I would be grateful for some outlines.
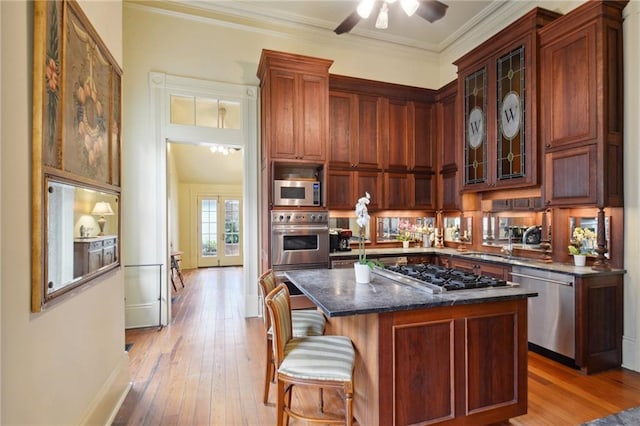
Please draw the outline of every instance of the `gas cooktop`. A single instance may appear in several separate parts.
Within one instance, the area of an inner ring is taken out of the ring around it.
[[[459,269],[449,268],[431,264],[412,264],[410,265],[393,265],[382,267],[375,267],[373,272],[377,274],[403,284],[408,284],[431,293],[440,293],[459,290],[475,290],[487,288],[505,287],[509,285],[505,280],[487,276],[475,275]]]

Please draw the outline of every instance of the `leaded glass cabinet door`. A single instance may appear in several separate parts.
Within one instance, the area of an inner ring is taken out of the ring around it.
[[[498,114],[497,139],[497,179],[501,181],[524,177],[526,173],[525,125],[525,68],[524,45],[497,59],[497,110]]]
[[[487,179],[487,153],[486,134],[487,130],[486,125],[486,111],[487,75],[486,68],[483,68],[478,71],[465,77],[464,86],[465,140],[465,184],[478,184],[485,183]]]

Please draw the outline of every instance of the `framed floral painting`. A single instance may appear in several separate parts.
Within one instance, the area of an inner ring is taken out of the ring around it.
[[[69,0],[34,1],[34,16],[32,182],[32,310],[36,312],[54,295],[47,279],[47,259],[51,243],[58,237],[48,225],[51,220],[47,191],[51,192],[52,185],[48,182],[62,182],[72,188],[87,189],[119,199],[120,192],[121,106],[121,91],[122,71],[77,2]],[[60,295],[93,278],[75,276],[69,279],[69,285],[60,286]],[[77,209],[72,212],[76,217],[68,222],[73,224],[79,213]]]

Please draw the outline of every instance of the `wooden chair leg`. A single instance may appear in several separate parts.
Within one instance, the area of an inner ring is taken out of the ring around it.
[[[345,391],[345,426],[353,426],[353,388],[352,383],[348,383],[350,384],[345,384],[344,393]]]
[[[273,379],[274,373],[273,353],[272,348],[272,339],[267,339],[266,355],[265,360],[265,376],[263,398],[263,404],[268,404],[268,397],[269,393],[270,385]]]
[[[285,389],[284,384],[281,380],[277,380],[277,398],[276,407],[277,419],[276,426],[284,426],[284,409]]]
[[[172,268],[170,279],[171,277],[171,280],[174,291],[177,291],[177,289],[174,279],[173,274],[173,270]]]

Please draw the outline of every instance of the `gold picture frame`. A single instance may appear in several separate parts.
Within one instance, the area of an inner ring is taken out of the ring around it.
[[[102,274],[120,266],[118,249],[114,262],[82,276],[70,279],[62,285],[52,285],[48,275],[50,242],[58,237],[49,226],[51,215],[57,214],[49,209],[47,191],[52,192],[51,182],[61,182],[71,187],[95,192],[117,204],[120,198],[121,144],[121,87],[122,71],[77,2],[69,0],[34,1],[33,92],[32,170],[32,288],[31,311],[40,312],[45,304]],[[117,230],[113,231],[116,241],[120,241],[119,206],[117,211]]]

